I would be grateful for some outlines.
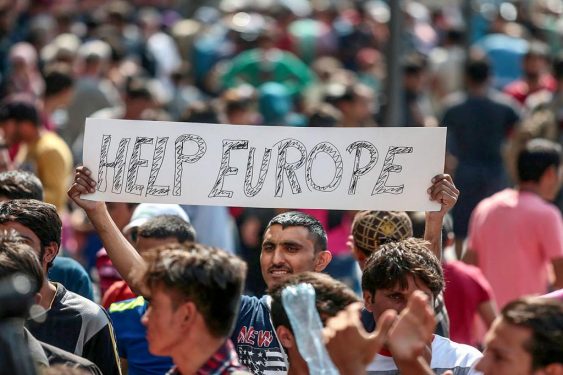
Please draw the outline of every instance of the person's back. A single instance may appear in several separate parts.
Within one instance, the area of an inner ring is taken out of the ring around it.
[[[493,287],[500,308],[511,300],[527,294],[543,294],[549,285],[547,266],[552,263],[555,277],[554,286],[560,287],[563,277],[563,222],[560,213],[556,207],[546,202],[554,199],[560,184],[560,172],[561,146],[550,141],[537,139],[529,142],[519,154],[517,164],[519,184],[516,190],[506,189],[481,202],[472,213],[469,228],[468,248],[465,257],[465,261],[477,265],[483,272]]]
[[[457,96],[446,110],[441,123],[448,128],[449,151],[457,157],[460,163],[475,164],[485,166],[490,165],[498,166],[502,165],[501,147],[508,137],[518,118],[514,109],[507,98],[499,93],[492,92],[485,96]]]
[[[552,205],[546,202],[534,193],[509,189],[505,189],[480,203],[473,212],[468,247],[477,251],[479,266],[493,287],[499,306],[503,306],[509,301],[521,296],[545,292],[548,284],[548,264],[552,257],[563,252],[561,248],[557,249],[562,243],[562,221],[560,212]]]
[[[513,129],[519,120],[519,115],[505,100],[490,92],[489,87],[491,67],[486,60],[478,59],[470,59],[467,63],[465,69],[465,77],[467,88],[467,95],[463,95],[453,102],[443,114],[441,125],[448,128],[447,141],[447,153],[452,156],[447,158],[450,170],[455,169],[455,183],[463,193],[460,197],[459,201],[452,211],[456,241],[456,252],[460,258],[463,240],[467,237],[468,222],[472,211],[481,200],[499,191],[508,186],[508,175],[504,165],[501,151],[504,142],[508,140]],[[456,159],[455,163],[450,161]]]
[[[491,286],[482,273],[478,268],[460,261],[443,262],[442,264],[446,286],[444,293],[444,301],[449,313],[450,323],[450,336],[453,341],[464,344],[475,345],[478,341],[473,332],[475,315],[479,314],[488,328],[496,316],[495,302]]]

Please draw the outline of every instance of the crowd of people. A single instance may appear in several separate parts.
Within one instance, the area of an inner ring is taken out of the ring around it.
[[[392,6],[383,0],[186,1],[178,0],[50,1],[0,0],[0,374],[365,374],[563,374],[563,195],[562,191],[563,67],[561,21],[563,7],[555,1],[475,1],[470,19],[464,6],[427,0],[401,1],[400,122],[389,124],[388,72]],[[81,161],[86,117],[134,120],[163,121],[302,127],[447,127],[446,169],[422,188],[442,208],[434,212],[260,208],[89,201],[82,196],[94,192],[97,182]],[[299,311],[291,309],[289,295],[311,303]]]

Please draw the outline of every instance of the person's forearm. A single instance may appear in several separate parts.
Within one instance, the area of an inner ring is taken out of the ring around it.
[[[424,240],[430,242],[430,249],[437,258],[441,261],[442,253],[442,228],[443,216],[440,216],[435,213],[426,213]]]
[[[111,260],[114,266],[133,291],[138,292],[139,288],[132,276],[132,271],[144,266],[144,260],[127,240],[112,220],[107,209],[100,209],[92,212],[87,212],[89,218],[96,229]]]

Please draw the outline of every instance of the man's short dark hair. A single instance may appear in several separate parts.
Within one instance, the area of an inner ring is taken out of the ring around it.
[[[501,318],[510,324],[530,329],[532,332],[531,339],[524,345],[524,349],[531,354],[532,360],[532,369],[535,370],[542,368],[554,363],[563,364],[563,302],[553,299],[538,297],[524,297],[511,302],[504,307],[501,312]]]
[[[303,283],[311,284],[315,291],[315,298],[317,310],[323,323],[329,318],[337,315],[337,313],[349,305],[360,300],[353,291],[343,283],[325,274],[314,272],[304,272],[299,274],[293,275],[284,281],[270,289],[268,293],[272,297],[271,311],[272,322],[275,328],[280,326],[284,326],[293,332],[289,319],[282,303],[282,293],[285,288]]]
[[[297,211],[288,211],[280,214],[271,219],[266,228],[267,229],[276,224],[281,225],[283,229],[298,226],[305,227],[313,238],[315,252],[327,250],[327,235],[321,223],[317,219],[307,214]]]
[[[483,84],[489,79],[490,75],[490,63],[484,58],[472,58],[465,64],[465,74],[468,79],[472,82],[478,84]]]
[[[563,80],[563,52],[560,52],[555,58],[552,64],[552,69],[554,77],[559,81]]]
[[[240,300],[246,273],[246,263],[237,257],[219,249],[191,242],[185,244],[164,246],[149,250],[143,254],[146,264],[146,268],[141,276],[141,283],[148,292],[160,286],[174,294],[173,301],[175,307],[179,306],[182,302],[188,300],[194,303],[204,319],[209,332],[214,336],[220,338],[228,336],[231,332],[239,311]]]
[[[0,231],[0,279],[19,273],[27,276],[30,280],[32,284],[31,294],[38,293],[42,286],[44,278],[43,270],[36,254],[31,247],[24,243],[24,239],[17,234],[13,229],[9,231]]]
[[[192,225],[176,215],[160,215],[152,218],[143,224],[138,229],[137,236],[148,238],[164,239],[167,238],[172,237],[176,238],[179,243],[183,243],[187,241],[195,242],[196,236],[196,232]]]
[[[383,245],[368,258],[362,277],[362,289],[373,294],[379,289],[391,289],[398,285],[400,288],[405,289],[408,287],[408,278],[410,276],[426,285],[435,297],[444,289],[444,281],[442,269],[440,262],[436,256],[429,249],[429,242],[414,238],[410,238],[397,242],[391,242]]]
[[[39,239],[42,247],[41,252],[40,259],[42,259],[44,248],[54,242],[60,247],[61,239],[62,224],[60,218],[54,205],[36,200],[28,199],[18,199],[0,203],[0,224],[11,222],[16,222],[30,229]],[[49,269],[53,263],[51,262],[47,266]]]
[[[0,197],[4,197],[10,200],[15,199],[33,199],[41,201],[43,200],[43,185],[37,176],[30,172],[19,170],[0,172]]]
[[[4,122],[9,120],[13,120],[17,122],[23,122],[27,121],[31,122],[34,126],[39,127],[40,125],[40,121],[39,114],[36,108],[32,103],[25,101],[8,100],[0,104],[0,122]]]
[[[71,69],[68,65],[64,64],[57,64],[46,68],[44,75],[45,86],[45,90],[44,97],[50,97],[59,94],[73,87],[74,83],[74,78]]]
[[[524,182],[528,181],[533,182],[539,182],[541,178],[548,168],[554,166],[555,168],[559,167],[561,159],[561,146],[554,142],[544,139],[533,139],[527,143],[524,149],[519,153],[517,163],[518,177],[520,181]]]

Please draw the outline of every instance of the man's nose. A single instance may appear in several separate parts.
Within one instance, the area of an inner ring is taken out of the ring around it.
[[[285,263],[285,257],[283,253],[283,251],[280,247],[276,247],[275,251],[274,249],[273,262],[275,264],[280,264]]]

